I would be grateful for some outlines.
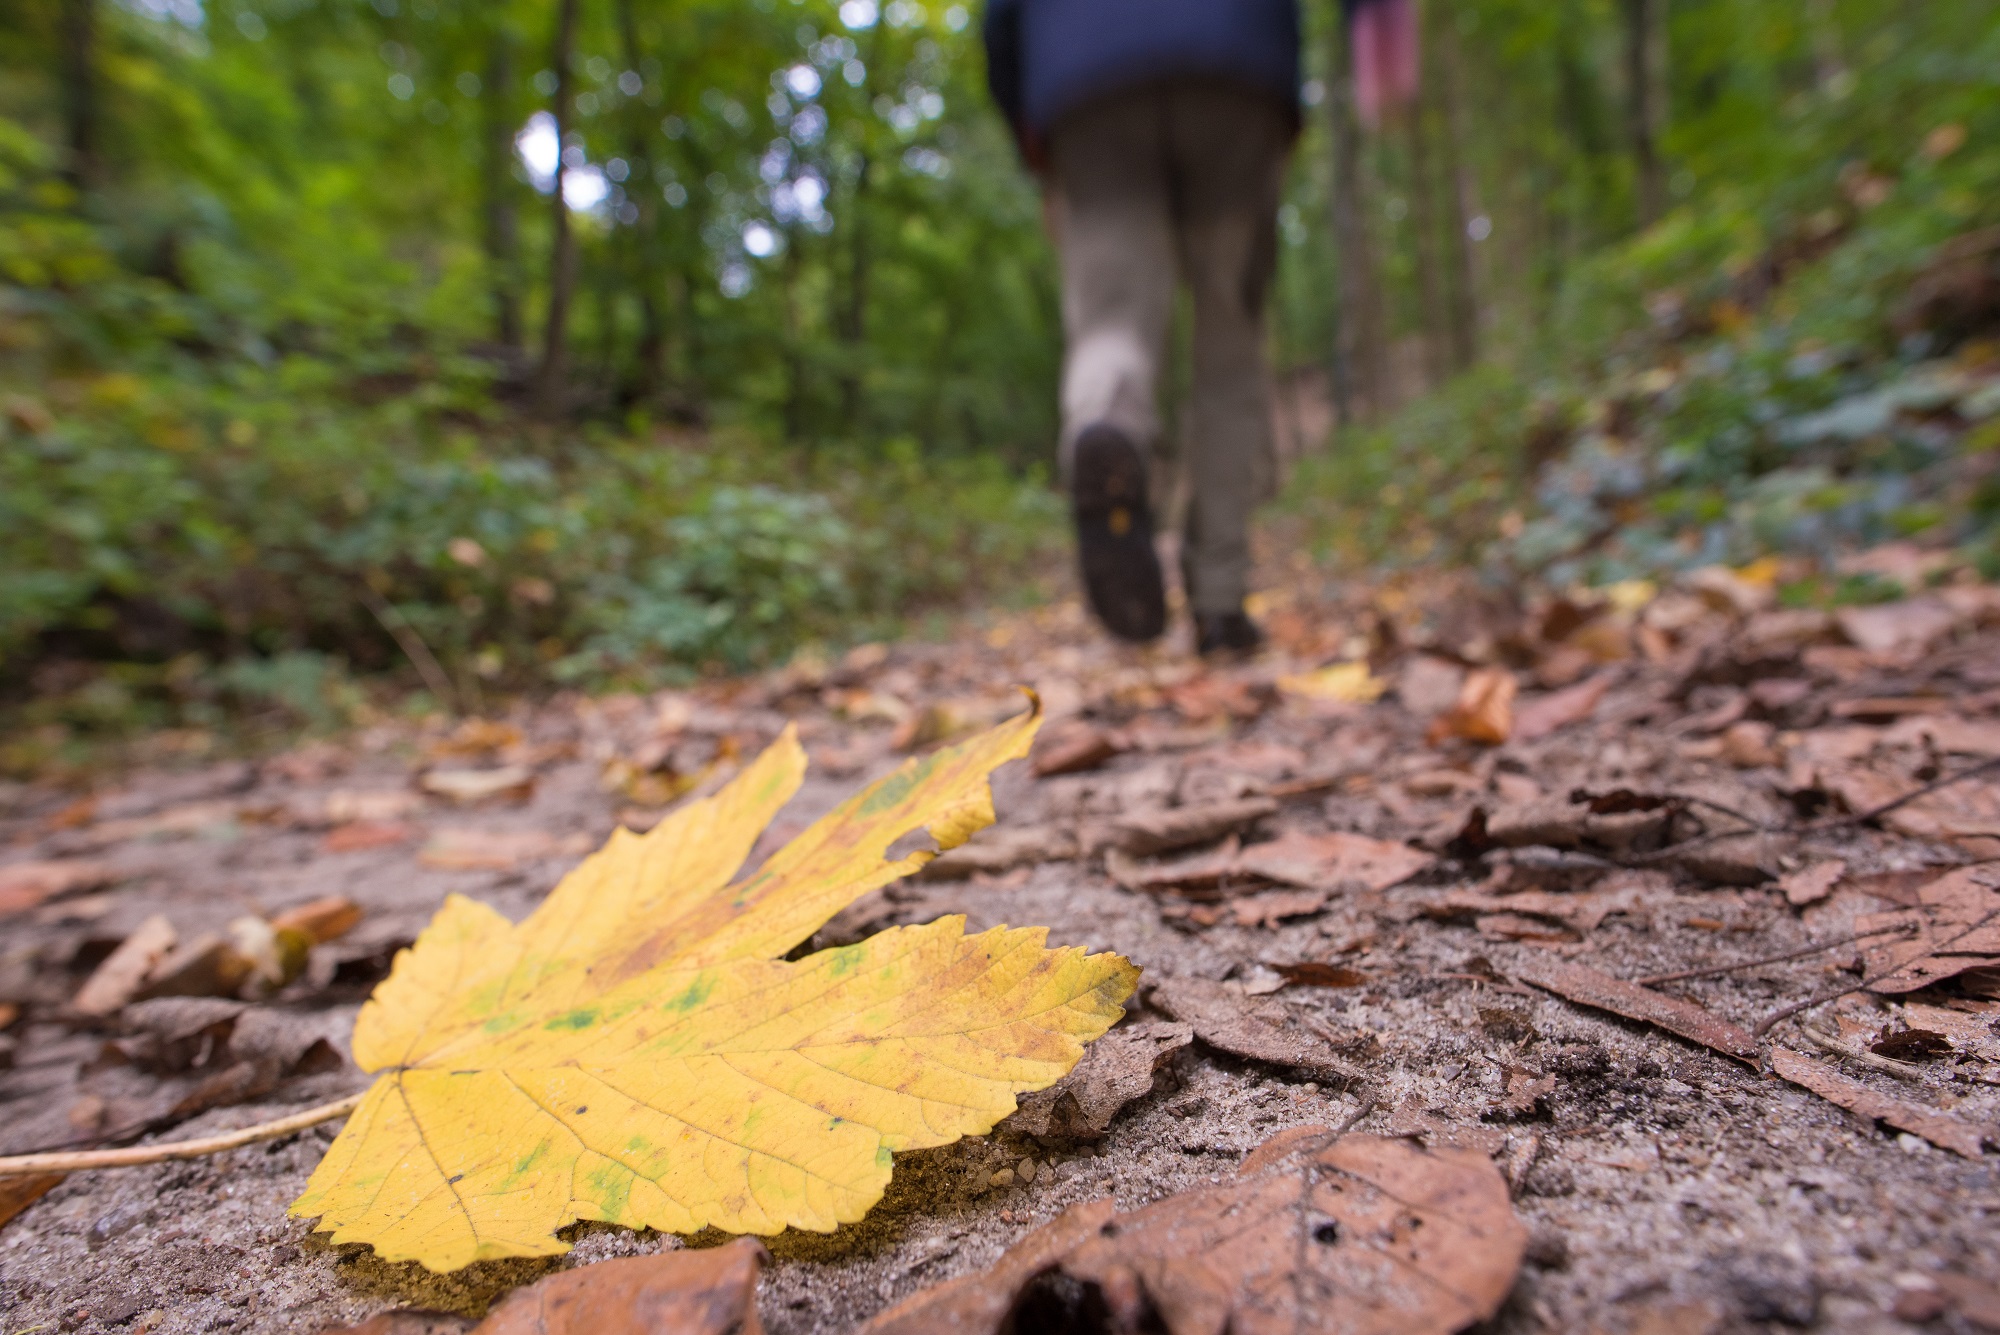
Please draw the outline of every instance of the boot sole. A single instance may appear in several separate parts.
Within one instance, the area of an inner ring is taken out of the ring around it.
[[[1083,584],[1093,611],[1114,636],[1137,643],[1157,639],[1165,629],[1166,613],[1163,576],[1155,546],[1144,459],[1137,446],[1121,434],[1110,430],[1089,430],[1078,440],[1072,465],[1072,498]]]

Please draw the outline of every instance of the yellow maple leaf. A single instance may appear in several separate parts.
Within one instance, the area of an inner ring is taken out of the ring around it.
[[[1121,1014],[1139,971],[1120,956],[1045,947],[1046,928],[1001,928],[967,936],[960,915],[790,961],[780,958],[861,895],[915,871],[936,853],[924,848],[890,861],[889,847],[920,828],[947,850],[994,820],[987,775],[1029,751],[1040,709],[902,767],[830,812],[748,876],[732,880],[759,834],[801,784],[806,758],[791,729],[717,794],[679,809],[644,836],[620,829],[518,926],[474,900],[452,895],[357,1017],[355,1061],[379,1076],[291,1208],[340,1243],[370,1243],[381,1256],[446,1272],[483,1259],[563,1253],[557,1229],[583,1218],[686,1234],[706,1227],[769,1235],[790,1226],[824,1232],[862,1217],[888,1185],[892,1154],[983,1133],[1015,1109],[1017,1094],[1052,1085]]]
[[[1373,675],[1365,659],[1339,663],[1307,673],[1280,677],[1278,685],[1287,693],[1305,698],[1340,703],[1372,703],[1387,691],[1389,683]]]

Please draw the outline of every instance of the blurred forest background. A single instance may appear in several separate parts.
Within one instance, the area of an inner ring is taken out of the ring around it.
[[[1032,600],[1069,558],[1050,472],[1059,341],[1057,277],[1034,190],[985,96],[976,4],[959,0],[16,0],[0,8],[0,686],[13,722],[0,763],[21,769],[91,730],[208,721],[245,710],[324,727],[365,710],[378,682],[404,682],[447,704],[559,682],[596,686],[770,662],[911,626],[973,600]],[[2000,555],[2000,4],[1980,0],[1426,0],[1422,105],[1378,129],[1353,117],[1334,0],[1309,0],[1308,117],[1284,210],[1273,350],[1291,479],[1277,519],[1330,563],[1474,561],[1498,581],[1598,582],[1780,550],[1820,553],[1903,534]],[[1831,576],[1786,591],[1803,602],[1883,593]]]

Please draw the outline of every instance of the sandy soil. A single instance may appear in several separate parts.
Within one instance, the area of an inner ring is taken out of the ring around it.
[[[895,1299],[991,1262],[1010,1242],[1071,1204],[1109,1194],[1125,1209],[1227,1173],[1249,1149],[1285,1127],[1353,1118],[1367,1131],[1410,1128],[1424,1112],[1495,1153],[1533,1235],[1526,1267],[1493,1331],[1976,1330],[1964,1313],[1912,1325],[1939,1271],[1999,1282],[2000,1157],[1971,1160],[1880,1128],[1746,1063],[1509,981],[1518,962],[1554,952],[1625,978],[1769,955],[1840,937],[1885,900],[1848,885],[1800,911],[1770,882],[1728,886],[1674,861],[1553,884],[1563,894],[1616,874],[1634,891],[1594,928],[1439,912],[1444,898],[1493,882],[1495,858],[1451,857],[1393,889],[1336,894],[1322,911],[1260,928],[1168,916],[1174,898],[1121,888],[1096,856],[1037,862],[964,880],[908,882],[847,912],[822,940],[961,911],[973,925],[1047,923],[1052,942],[1118,950],[1157,976],[1220,980],[1332,1033],[1364,1078],[1346,1088],[1195,1045],[1094,1144],[1038,1142],[1009,1129],[900,1159],[887,1198],[864,1222],[833,1234],[774,1237],[759,1304],[778,1335],[845,1331]],[[941,702],[934,731],[1004,707],[1009,682],[1038,683],[1056,713],[1130,728],[1139,745],[1093,773],[1038,779],[1019,763],[997,776],[1000,831],[1070,827],[1139,807],[1292,786],[1262,832],[1343,830],[1439,845],[1469,811],[1580,787],[1698,795],[1774,825],[1841,808],[1800,787],[1798,735],[1892,723],[1830,713],[1837,700],[1938,692],[1993,728],[2000,634],[1972,615],[1914,653],[1811,657],[1800,644],[1744,649],[1756,619],[1713,616],[1605,669],[1616,681],[1588,721],[1496,747],[1425,741],[1425,682],[1408,676],[1412,639],[1384,648],[1382,622],[1351,606],[1292,610],[1272,660],[1202,675],[1172,652],[1150,660],[1097,646],[1072,608],[968,630],[963,640],[661,700],[555,701],[513,714],[520,735],[470,763],[525,759],[537,776],[528,801],[466,807],[406,802],[401,840],[330,853],[327,800],[342,793],[404,793],[448,733],[387,726],[253,766],[219,763],[106,777],[87,809],[71,793],[31,785],[6,791],[0,863],[70,855],[113,863],[117,884],[6,919],[0,988],[25,1006],[0,1083],[0,1151],[82,1140],[168,1110],[207,1078],[201,1066],[160,1074],[104,1055],[129,1026],[69,1015],[63,1004],[112,944],[157,912],[188,936],[335,893],[367,910],[360,928],[316,952],[310,975],[261,1004],[341,1046],[358,1003],[448,892],[472,895],[518,919],[636,802],[604,784],[605,767],[667,731],[698,747],[730,735],[747,750],[796,717],[819,765],[772,835],[785,836],[897,759],[894,715]],[[482,1264],[442,1278],[326,1242],[285,1211],[336,1130],[329,1127],[202,1161],[71,1176],[0,1231],[3,1331],[313,1332],[403,1305],[470,1313],[549,1269],[687,1243],[586,1224],[563,1260]],[[1853,946],[1667,988],[1743,1025],[1850,974]],[[1378,663],[1400,686],[1376,706],[1324,706],[1274,691],[1274,678],[1337,643],[1373,625]],[[1966,841],[1849,827],[1781,851],[1792,865],[1838,855],[1855,876],[1967,862]],[[2000,1067],[1961,1055],[1899,1081],[1851,1064],[1845,1072],[1889,1092],[2000,1126]],[[158,1132],[168,1139],[254,1123],[361,1088],[367,1078],[343,1060]],[[419,861],[444,828],[549,836],[512,868],[451,870]],[[1722,720],[1748,683],[1779,678],[1807,683],[1787,702],[1736,714],[1768,720],[1769,755],[1716,754]],[[1271,964],[1336,959],[1369,976],[1359,988],[1272,987]],[[1888,739],[1867,763],[1905,787],[1968,758],[1897,750]],[[1856,1033],[1894,1020],[1892,1003],[1860,993],[1824,1010]],[[1552,1093],[1524,1112],[1503,1107],[1509,1069],[1556,1077]],[[1255,718],[1203,717],[1205,700],[1242,698]]]

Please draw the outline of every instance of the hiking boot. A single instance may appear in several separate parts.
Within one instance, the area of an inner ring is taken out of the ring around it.
[[[1245,612],[1239,610],[1225,613],[1197,613],[1196,618],[1197,651],[1202,656],[1249,656],[1262,648],[1265,641],[1264,633]]]
[[[1092,609],[1111,634],[1127,641],[1144,642],[1158,638],[1165,629],[1166,607],[1162,573],[1154,543],[1145,458],[1139,446],[1120,429],[1099,423],[1085,429],[1074,443],[1071,472],[1071,491],[1083,584]]]

